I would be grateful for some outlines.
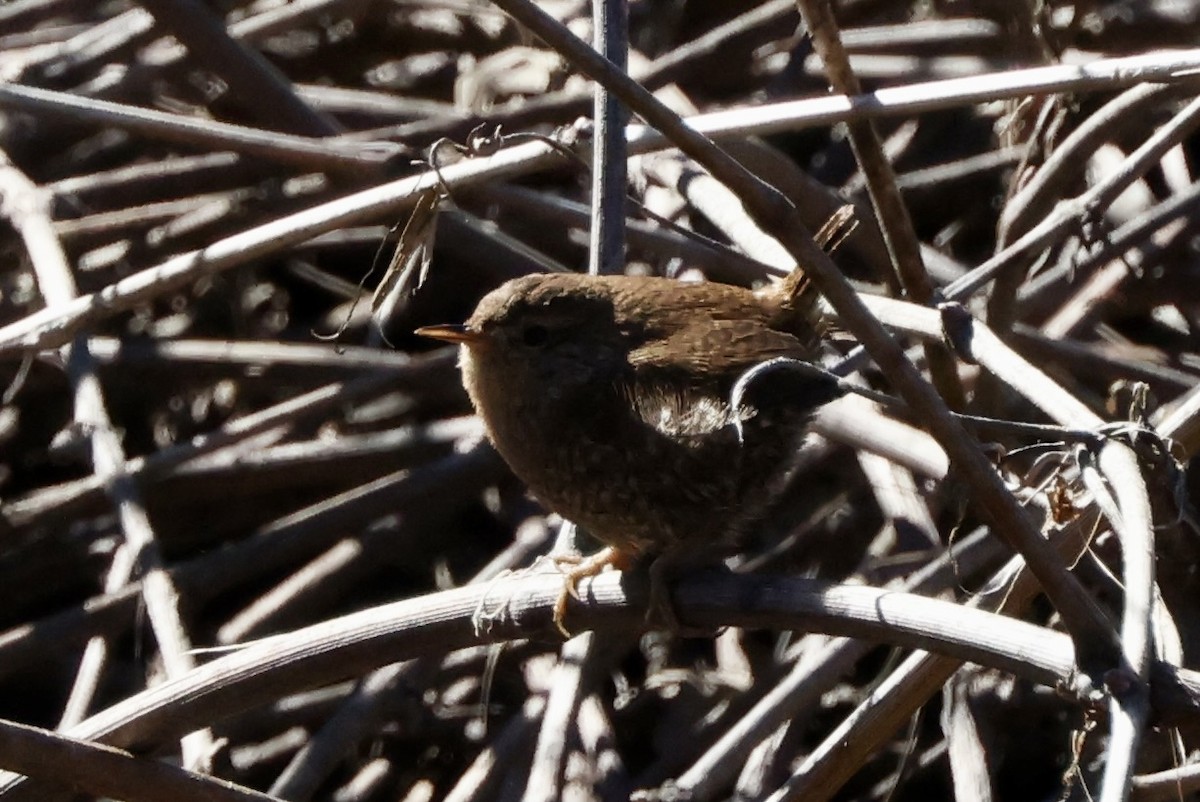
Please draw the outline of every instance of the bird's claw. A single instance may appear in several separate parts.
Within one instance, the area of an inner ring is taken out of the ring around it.
[[[627,555],[610,546],[594,554],[586,557],[576,554],[551,555],[551,559],[563,576],[563,586],[553,608],[553,623],[566,639],[572,638],[572,633],[565,627],[565,619],[569,598],[581,599],[578,589],[579,580],[596,576],[609,566],[620,568],[625,566],[628,561]],[[563,570],[563,566],[570,566],[568,570]]]

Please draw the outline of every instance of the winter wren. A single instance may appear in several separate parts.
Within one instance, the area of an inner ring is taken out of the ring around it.
[[[507,282],[484,297],[465,324],[423,327],[418,334],[461,344],[462,380],[495,448],[544,505],[581,526],[609,547],[571,572],[554,620],[561,626],[567,595],[578,578],[643,555],[652,556],[652,603],[669,616],[662,581],[666,568],[729,550],[764,513],[772,492],[785,477],[813,409],[840,394],[836,380],[818,371],[765,371],[750,383],[738,380],[752,368],[776,358],[805,363],[815,355],[821,329],[817,294],[798,271],[787,280],[756,291],[718,283],[686,283],[663,278],[566,274],[530,275]]]

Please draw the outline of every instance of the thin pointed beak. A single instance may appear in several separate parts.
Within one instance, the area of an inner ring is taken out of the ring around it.
[[[483,341],[483,335],[479,332],[471,330],[464,324],[443,324],[441,325],[427,326],[416,329],[414,333],[420,336],[443,341],[468,345],[478,344]]]

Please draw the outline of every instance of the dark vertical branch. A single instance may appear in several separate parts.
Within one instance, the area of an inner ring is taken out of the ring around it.
[[[626,112],[619,99],[597,83],[594,98],[593,184],[592,191],[593,223],[590,236],[589,273],[596,274],[622,272],[624,259],[625,197],[627,150],[625,135]],[[621,70],[627,69],[627,0],[593,0],[594,43],[596,50]]]

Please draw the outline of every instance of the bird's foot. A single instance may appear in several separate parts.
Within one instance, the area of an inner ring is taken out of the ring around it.
[[[563,587],[554,607],[553,622],[562,634],[568,639],[573,636],[564,624],[569,599],[573,597],[579,599],[577,584],[581,579],[597,576],[606,568],[610,566],[618,570],[627,569],[631,563],[630,555],[610,546],[594,554],[586,557],[576,554],[552,555],[551,559],[564,578]]]
[[[661,555],[652,562],[649,569],[650,589],[649,605],[646,615],[647,624],[673,632],[679,632],[682,628],[671,600],[668,580],[676,566],[676,560],[670,558],[669,553]]]

